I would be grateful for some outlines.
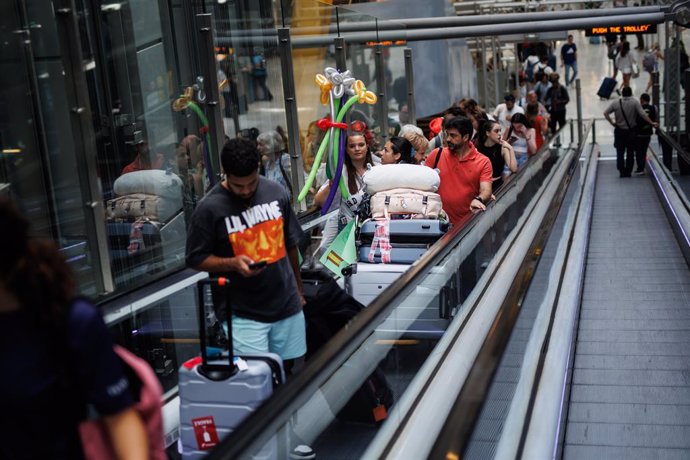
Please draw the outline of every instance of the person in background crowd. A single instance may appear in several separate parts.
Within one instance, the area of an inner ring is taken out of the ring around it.
[[[412,144],[414,161],[417,165],[423,163],[428,145],[428,140],[424,137],[423,132],[420,128],[414,125],[407,124],[402,126],[400,132],[400,137],[404,137],[406,139]]]
[[[646,161],[646,155],[654,130],[652,125],[647,123],[644,119],[638,119],[636,120],[637,126],[636,134],[637,134],[635,153],[637,167],[633,175],[643,175],[644,173]],[[651,121],[658,122],[656,106],[651,105],[651,99],[649,95],[644,92],[640,97],[640,103],[643,110]]]
[[[634,57],[630,51],[630,44],[626,40],[622,45],[619,53],[615,60],[616,65],[616,69],[621,71],[623,78],[622,87],[629,87],[631,77],[634,71],[634,67],[637,63]],[[615,72],[613,77],[615,78]]]
[[[28,221],[22,217],[12,202],[2,198],[0,202],[0,328],[0,364],[6,373],[0,384],[0,427],[0,459],[78,459],[84,457],[78,426],[86,417],[87,404],[92,406],[101,418],[118,459],[149,459],[150,446],[162,446],[163,438],[149,441],[141,418],[134,408],[135,400],[120,362],[114,351],[111,337],[98,309],[87,300],[76,297],[75,280],[62,254],[52,242],[30,238]]]
[[[549,64],[549,56],[545,54],[540,56],[540,62],[535,65],[534,70],[535,74],[541,72],[542,72],[548,76],[555,71]]]
[[[546,106],[550,114],[550,129],[553,135],[559,129],[565,125],[566,110],[566,106],[569,101],[569,96],[565,87],[559,84],[559,75],[555,72],[550,75],[551,87],[547,91],[545,99]]]
[[[504,103],[498,105],[495,109],[493,113],[494,118],[501,124],[501,127],[505,130],[509,129],[512,117],[514,114],[518,113],[522,114],[524,111],[522,107],[515,105],[515,97],[511,94],[506,94],[504,97]]]
[[[381,153],[381,164],[396,164],[400,163],[411,164],[416,164],[412,150],[412,144],[406,139],[402,137],[391,137],[385,144],[384,148]]]
[[[660,44],[655,42],[649,50],[647,51],[643,57],[642,66],[644,71],[648,72],[649,76],[648,82],[645,91],[648,93],[652,88],[653,84],[653,80],[652,73],[659,70],[659,60],[664,60],[663,54],[660,49]]]
[[[490,160],[479,152],[470,140],[473,133],[471,121],[465,117],[459,116],[444,121],[444,125],[446,148],[434,150],[427,158],[425,164],[430,167],[439,169],[441,182],[438,192],[441,197],[444,208],[452,224],[457,225],[469,214],[484,211],[492,193],[492,169]]]
[[[530,102],[525,109],[525,115],[528,121],[527,127],[534,128],[535,132],[536,149],[539,150],[543,144],[544,140],[544,137],[548,131],[547,120],[542,117],[539,113],[538,102]]]
[[[628,85],[622,89],[622,97],[610,103],[610,104],[604,112],[604,116],[611,125],[614,126],[614,145],[617,155],[617,168],[621,178],[630,177],[633,168],[636,137],[634,130],[638,117],[654,127],[658,127],[657,123],[650,119],[643,109],[639,101],[632,97],[632,90]],[[615,120],[610,119],[613,112]]]
[[[267,178],[278,183],[292,196],[293,192],[291,181],[291,168],[289,155],[285,151],[285,144],[283,139],[277,131],[269,131],[260,134],[257,138],[257,144],[263,165],[264,173],[263,175]]]
[[[539,101],[536,92],[532,91],[527,93],[526,103],[523,109],[526,109],[527,104],[536,103],[538,108],[538,113],[546,122],[547,130],[550,117],[548,111],[544,105]],[[543,133],[546,134],[546,132]]]
[[[155,158],[151,159],[151,151],[150,153],[148,142],[144,140],[137,143],[134,147],[136,155],[133,161],[124,167],[121,173],[121,175],[136,171],[156,169],[161,169],[165,163],[165,159],[163,153],[156,153]]]
[[[529,127],[529,122],[524,114],[515,114],[511,121],[511,127],[505,133],[503,137],[513,148],[517,162],[518,168],[522,167],[527,161],[529,157],[535,154],[537,150],[536,143],[536,134],[534,128]]]
[[[490,160],[492,168],[492,190],[494,194],[504,184],[504,176],[517,172],[518,168],[514,151],[511,145],[501,138],[501,127],[499,123],[493,120],[485,120],[480,126],[477,145],[477,150],[484,155]]]
[[[465,111],[460,107],[456,106],[452,106],[444,111],[444,115],[431,121],[430,126],[430,130],[436,133],[432,139],[429,142],[427,149],[427,153],[429,153],[433,150],[443,147],[444,138],[443,125],[446,121],[458,116],[466,116]]]
[[[566,43],[561,48],[561,58],[562,60],[561,67],[565,67],[565,85],[569,86],[574,83],[578,73],[577,64],[577,48],[573,41],[573,35],[568,35]],[[571,79],[570,74],[571,69],[573,73]]]
[[[550,89],[552,85],[550,80],[548,76],[542,72],[537,74],[536,79],[537,82],[534,87],[533,90],[536,94],[540,103],[545,104],[546,100],[546,94],[549,88]]]
[[[254,91],[258,101],[258,89],[261,89],[262,100],[269,101],[273,101],[273,96],[267,85],[267,63],[265,57],[259,52],[255,52],[251,58],[251,74],[254,85]]]

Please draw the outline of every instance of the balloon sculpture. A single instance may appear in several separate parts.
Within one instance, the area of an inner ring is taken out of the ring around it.
[[[324,73],[315,75],[315,81],[321,90],[320,102],[324,105],[330,105],[330,116],[317,121],[317,126],[323,131],[328,131],[320,145],[315,158],[314,165],[320,165],[327,147],[330,152],[326,164],[326,172],[328,179],[339,186],[332,186],[327,199],[321,211],[322,216],[326,214],[339,190],[344,200],[349,199],[350,195],[342,174],[345,151],[346,134],[340,131],[347,129],[347,124],[342,122],[347,112],[355,103],[365,104],[375,104],[377,100],[376,95],[372,92],[367,90],[362,81],[352,77],[349,70],[341,73],[330,67],[326,67]],[[316,176],[318,167],[313,167],[305,184],[298,197],[298,201],[303,201],[312,185]],[[350,96],[343,105],[343,99],[346,95]]]
[[[193,101],[194,91],[193,87],[187,87],[182,95],[172,103],[172,110],[178,112],[188,109],[192,110],[197,115],[203,126],[199,129],[199,133],[205,138],[203,154],[204,160],[206,166],[207,177],[211,185],[215,185],[215,178],[211,170],[210,153],[212,151],[210,134],[209,133],[209,122],[203,110]]]

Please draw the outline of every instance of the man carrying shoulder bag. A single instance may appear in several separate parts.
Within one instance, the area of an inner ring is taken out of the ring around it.
[[[634,163],[634,155],[637,142],[636,129],[638,117],[655,128],[659,125],[647,115],[638,101],[632,97],[632,89],[627,86],[622,89],[622,96],[619,100],[612,101],[608,108],[604,111],[604,116],[611,125],[614,126],[614,145],[617,155],[617,168],[622,178],[631,176]],[[612,113],[614,113],[614,119],[610,118]]]

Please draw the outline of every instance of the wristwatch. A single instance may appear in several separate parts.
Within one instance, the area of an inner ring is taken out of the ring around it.
[[[478,201],[483,204],[485,204],[484,200],[479,195],[474,198],[474,199]]]

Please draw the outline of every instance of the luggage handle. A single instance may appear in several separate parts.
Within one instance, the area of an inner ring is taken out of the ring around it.
[[[231,311],[228,292],[229,280],[225,277],[202,279],[197,282],[199,336],[202,362],[199,368],[199,372],[210,380],[217,381],[226,380],[237,373],[239,369],[234,362],[234,354],[232,342],[232,328]],[[221,364],[209,364],[207,353],[206,320],[205,316],[204,289],[206,285],[223,287],[226,291],[226,309],[228,332],[228,337],[229,365]]]

